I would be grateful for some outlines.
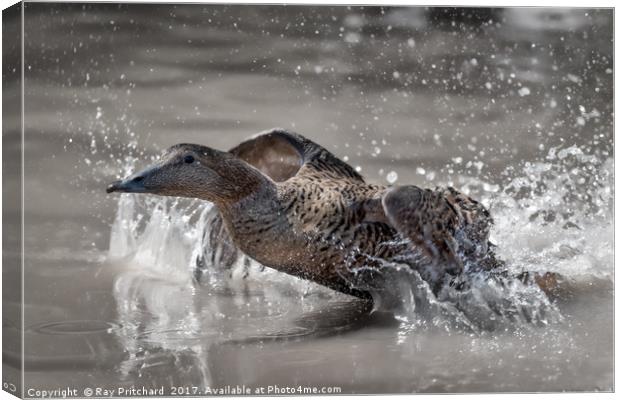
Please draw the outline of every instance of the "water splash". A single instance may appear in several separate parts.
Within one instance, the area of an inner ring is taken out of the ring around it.
[[[498,195],[490,199],[491,209],[497,221],[492,234],[497,243],[510,243],[510,246],[500,246],[500,256],[509,261],[514,270],[524,269],[556,272],[574,280],[586,280],[592,277],[611,280],[613,260],[613,159],[601,160],[594,156],[585,154],[579,147],[573,146],[561,149],[551,148],[544,162],[526,163],[523,167],[523,174],[509,183]]]
[[[581,281],[593,278],[612,280],[613,250],[611,221],[613,198],[613,159],[601,160],[577,147],[551,148],[545,160],[508,168],[503,174],[506,185],[494,185],[467,175],[459,176],[455,185],[460,189],[482,200],[490,209],[495,221],[491,240],[498,245],[497,253],[506,263],[506,270],[511,276],[524,272],[557,272],[568,280]],[[474,331],[502,329],[509,325],[546,325],[563,319],[557,310],[538,287],[512,279],[505,279],[482,272],[467,277],[467,290],[456,290],[448,286],[436,296],[416,272],[402,266],[386,266],[383,272],[391,283],[390,292],[379,293],[375,298],[382,307],[392,309],[397,318],[407,324]],[[144,273],[191,283],[197,260],[211,249],[203,232],[209,223],[208,213],[212,206],[206,202],[124,195],[120,198],[116,219],[112,228],[109,258],[127,260],[133,265],[139,265]],[[314,284],[265,268],[243,256],[230,270],[207,268],[209,285],[238,285],[246,279],[262,283],[271,282],[286,291],[306,295],[317,293],[329,297],[331,292]]]
[[[108,257],[113,260],[125,260],[142,267],[144,272],[159,275],[163,275],[172,280],[191,281],[191,273],[195,265],[194,261],[201,251],[205,217],[204,216],[211,206],[210,204],[178,199],[164,199],[123,194],[120,198],[116,217],[112,227]]]

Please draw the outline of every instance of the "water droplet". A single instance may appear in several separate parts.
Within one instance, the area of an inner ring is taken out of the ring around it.
[[[398,174],[394,171],[390,171],[386,176],[386,178],[389,184],[393,184],[397,181],[398,177]]]
[[[521,97],[526,96],[530,94],[531,92],[529,88],[527,87],[521,87],[518,92]]]

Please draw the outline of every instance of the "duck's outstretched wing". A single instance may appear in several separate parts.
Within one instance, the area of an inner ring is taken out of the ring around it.
[[[363,182],[363,178],[350,166],[321,146],[298,134],[280,129],[275,129],[258,134],[228,151],[252,165],[278,183],[289,179],[294,176],[319,174],[334,179],[348,179]]]
[[[443,266],[448,273],[457,274],[462,271],[464,259],[479,254],[486,253],[490,228],[492,221],[488,212],[481,204],[452,188],[430,190],[410,185],[397,187],[387,190],[382,199],[382,203],[385,214],[391,225],[407,238],[428,258],[431,263]]]

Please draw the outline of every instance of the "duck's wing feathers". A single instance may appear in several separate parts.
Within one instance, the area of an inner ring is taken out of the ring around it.
[[[229,151],[240,158],[252,165],[277,182],[281,182],[296,176],[312,176],[321,175],[333,179],[344,179],[363,182],[363,178],[350,166],[319,145],[298,134],[280,129],[274,129],[259,134],[252,138],[243,142]]]
[[[488,212],[481,204],[452,188],[431,190],[409,185],[391,188],[382,197],[382,204],[384,212],[391,225],[403,235],[411,240],[413,244],[433,263],[442,265],[450,274],[458,274],[463,268],[463,258],[486,252],[489,232],[492,221]]]
[[[194,271],[194,277],[197,282],[202,282],[204,274],[208,274],[209,270],[214,269],[222,270],[232,268],[243,254],[234,244],[230,236],[227,231],[220,213],[217,207],[214,205],[204,214],[205,222],[205,228],[202,239],[202,253],[196,260],[196,267]]]

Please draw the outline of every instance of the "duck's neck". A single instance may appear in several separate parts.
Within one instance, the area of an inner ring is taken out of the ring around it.
[[[264,211],[265,206],[273,203],[277,196],[277,185],[274,181],[252,166],[241,159],[234,158],[218,164],[216,171],[218,175],[225,177],[226,183],[214,201],[226,219],[227,216],[232,217],[248,213],[253,214]]]
[[[274,208],[278,204],[277,184],[267,178],[266,180],[256,184],[256,182],[246,182],[241,184],[248,188],[252,186],[253,188],[242,195],[237,197],[232,201],[228,201],[216,203],[224,218],[233,221],[239,219],[245,219],[250,218],[255,220],[263,218],[257,218],[262,215],[266,218],[271,212],[275,212]]]
[[[219,178],[211,181],[209,187],[205,188],[207,192],[202,198],[215,203],[221,211],[233,208],[236,208],[238,204],[258,196],[267,196],[271,193],[276,191],[274,182],[257,169],[242,160],[235,158],[228,158],[211,167]]]

